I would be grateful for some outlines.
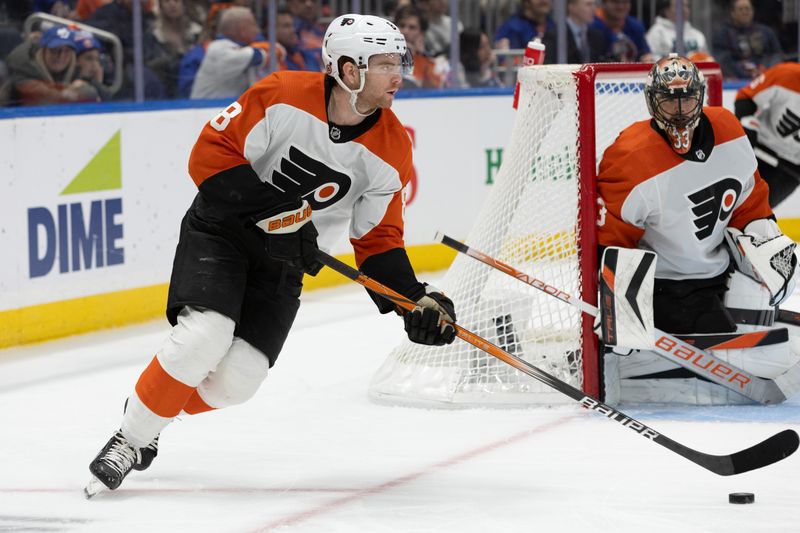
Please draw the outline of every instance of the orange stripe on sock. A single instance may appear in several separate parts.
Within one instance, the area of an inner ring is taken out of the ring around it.
[[[161,417],[170,418],[175,417],[182,409],[191,396],[195,389],[175,379],[165,371],[155,356],[141,375],[135,387],[136,392],[141,401],[153,412]]]
[[[210,406],[200,397],[199,393],[195,390],[194,394],[190,397],[183,409],[186,413],[192,415],[210,411],[216,409],[216,408]]]

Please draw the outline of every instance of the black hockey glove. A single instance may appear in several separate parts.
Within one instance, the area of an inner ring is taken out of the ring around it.
[[[430,285],[425,285],[426,294],[416,301],[417,305],[415,309],[404,314],[405,331],[411,341],[420,344],[439,346],[452,343],[455,337],[455,329],[452,324],[456,319],[456,315],[453,302],[446,296]]]
[[[296,199],[278,206],[258,216],[256,225],[266,233],[266,251],[269,256],[277,260],[286,262],[308,274],[315,276],[321,269],[323,265],[316,259],[318,233],[311,220],[311,208],[305,200]]]

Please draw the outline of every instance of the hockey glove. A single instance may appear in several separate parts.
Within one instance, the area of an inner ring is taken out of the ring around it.
[[[323,266],[316,258],[316,253],[318,249],[316,238],[318,234],[311,220],[311,206],[304,200],[296,199],[277,206],[269,211],[258,216],[256,226],[266,233],[266,251],[269,256],[277,260],[285,262],[313,276],[317,274]]]
[[[795,253],[796,243],[782,233],[774,221],[767,219],[758,219],[746,225],[744,233],[732,227],[726,228],[726,239],[729,249],[739,271],[764,285],[771,295],[770,305],[778,305],[794,292],[797,258]]]
[[[427,345],[435,345],[439,346],[452,343],[455,337],[455,329],[452,324],[456,321],[456,316],[453,302],[446,296],[430,285],[425,285],[426,294],[417,300],[417,307],[412,311],[404,313],[404,320],[405,330],[410,340],[415,343]]]
[[[758,143],[758,137],[761,127],[760,121],[753,115],[740,117],[741,126],[742,125],[750,143],[755,147]]]

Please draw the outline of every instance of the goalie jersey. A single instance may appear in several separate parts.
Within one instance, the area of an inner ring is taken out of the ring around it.
[[[725,272],[729,264],[729,256],[724,244],[724,228],[731,226],[741,230],[752,220],[773,216],[767,198],[769,189],[758,173],[756,160],[743,128],[732,113],[721,107],[705,107],[697,126],[690,151],[682,156],[672,150],[668,141],[651,120],[637,122],[625,129],[603,155],[598,176],[598,192],[602,202],[598,236],[600,245],[647,249],[658,253],[656,277],[674,280],[711,278]]]
[[[327,102],[332,82],[322,73],[300,72],[279,72],[266,77],[208,123],[203,129],[190,155],[189,171],[210,211],[222,219],[234,218],[246,221],[284,202],[297,197],[307,199],[313,210],[312,219],[319,234],[318,241],[320,248],[329,250],[348,228],[359,266],[368,257],[397,248],[403,248],[403,190],[413,173],[410,138],[402,125],[390,109],[378,110],[356,126],[338,126],[327,121]]]
[[[769,149],[778,157],[794,165],[800,165],[800,63],[783,63],[771,68],[737,93],[736,100],[737,115],[754,114],[763,126],[758,130],[758,144]]]

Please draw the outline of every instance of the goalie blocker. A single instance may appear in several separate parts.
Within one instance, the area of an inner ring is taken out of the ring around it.
[[[654,273],[656,254],[648,251],[620,248],[609,248],[604,252],[600,280],[601,338],[607,348],[603,358],[605,401],[609,403],[670,403],[700,405],[716,405],[750,403],[748,399],[725,388],[701,378],[661,357],[651,350],[653,343],[653,325],[668,330],[662,311],[692,314],[705,312],[692,307],[697,292],[704,298],[717,298],[720,294],[719,313],[733,322],[736,333],[772,329],[775,313],[772,303],[779,292],[787,293],[793,285],[792,277],[774,293],[763,283],[737,270],[731,274],[726,287],[715,295],[714,286],[687,280],[682,292],[675,291],[665,303],[663,291],[656,300],[656,305],[667,303],[654,311],[653,304]],[[776,380],[788,396],[800,391],[800,328],[792,328],[795,335],[782,342],[750,348],[715,349],[713,355],[757,376]],[[708,319],[709,324],[724,324],[724,320]],[[691,333],[719,333],[711,330]],[[675,288],[669,282],[666,287]]]

